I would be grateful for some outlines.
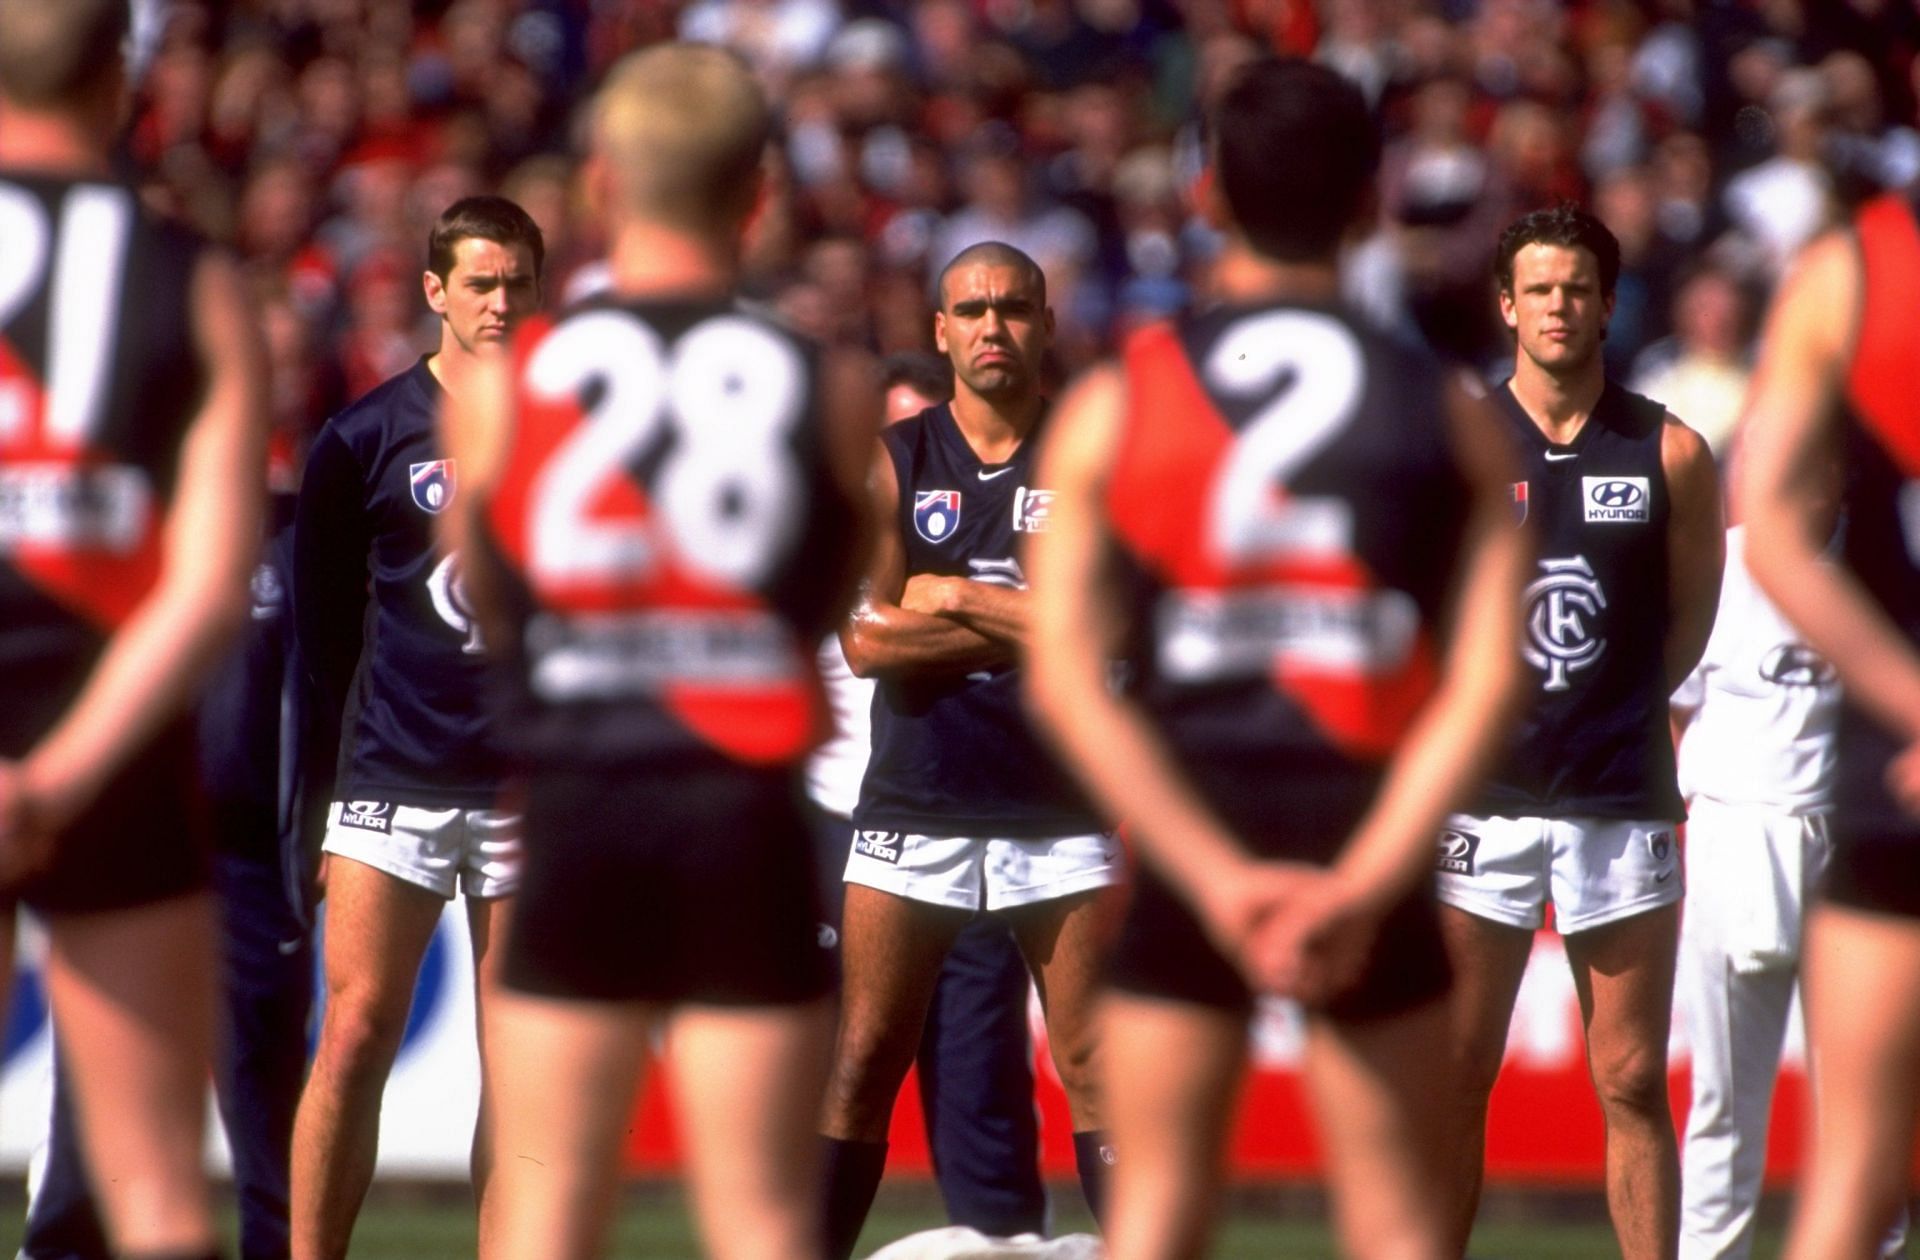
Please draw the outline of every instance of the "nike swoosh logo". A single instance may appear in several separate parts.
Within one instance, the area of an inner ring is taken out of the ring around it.
[[[1657,884],[1664,884],[1674,873],[1670,870],[1654,877]]]
[[[997,470],[990,473],[983,469],[978,471],[978,476],[980,480],[992,480],[1014,470],[1009,466]]]
[[[276,942],[278,953],[283,956],[290,956],[299,950],[303,942],[299,937],[291,940]]]
[[[1556,452],[1549,451],[1545,453],[1545,458],[1549,461],[1554,462],[1558,462],[1577,458],[1577,453],[1573,452],[1556,453]]]

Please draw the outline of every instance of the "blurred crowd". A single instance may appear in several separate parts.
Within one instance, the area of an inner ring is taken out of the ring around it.
[[[727,43],[749,59],[781,105],[783,128],[775,175],[751,245],[746,289],[814,336],[890,352],[928,342],[928,277],[964,244],[991,236],[1016,244],[1044,265],[1059,323],[1056,372],[1064,377],[1109,348],[1128,326],[1202,301],[1213,235],[1191,207],[1204,144],[1196,119],[1236,66],[1262,47],[1316,57],[1350,75],[1377,105],[1387,140],[1376,226],[1350,260],[1351,298],[1379,320],[1475,364],[1510,358],[1487,274],[1497,230],[1521,211],[1567,198],[1589,204],[1621,239],[1625,258],[1606,355],[1613,374],[1666,403],[1720,449],[1744,393],[1757,309],[1797,247],[1860,198],[1882,188],[1920,188],[1920,134],[1914,128],[1920,7],[1908,0],[639,0],[148,0],[129,157],[154,198],[243,254],[258,290],[274,357],[280,467],[288,472],[305,435],[338,406],[406,366],[433,341],[418,283],[428,226],[443,207],[468,192],[497,191],[525,205],[547,235],[549,305],[592,288],[599,242],[579,165],[581,106],[615,58],[640,44],[673,37]]]

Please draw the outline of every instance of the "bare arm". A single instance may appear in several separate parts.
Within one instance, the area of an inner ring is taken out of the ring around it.
[[[1725,531],[1720,509],[1720,485],[1710,450],[1700,436],[1669,414],[1662,431],[1662,461],[1671,505],[1667,531],[1669,562],[1669,625],[1663,649],[1667,688],[1671,691],[1690,675],[1705,652],[1714,623],[1725,560]]]
[[[1028,633],[1028,591],[980,580],[932,575],[916,575],[908,580],[901,603],[907,609],[953,620],[987,637],[1015,647],[1024,647]]]
[[[1833,464],[1838,447],[1837,401],[1842,397],[1852,327],[1834,313],[1858,310],[1860,279],[1857,258],[1846,235],[1834,232],[1808,247],[1782,287],[1769,316],[1758,373],[1749,391],[1736,500],[1747,527],[1747,563],[1759,585],[1814,647],[1833,663],[1850,695],[1908,746],[1920,745],[1920,657],[1851,574],[1825,557],[1831,514]],[[1920,793],[1894,789],[1910,811],[1920,816]]]
[[[104,783],[185,704],[246,615],[248,579],[260,552],[266,426],[264,353],[239,270],[229,257],[209,251],[195,268],[190,299],[194,343],[206,370],[207,387],[201,406],[185,433],[173,501],[162,526],[163,564],[156,587],[115,633],[73,706],[16,767],[9,807],[27,832],[55,833],[88,805]]]
[[[851,671],[858,677],[871,678],[918,670],[964,671],[1002,663],[1011,657],[1008,646],[954,619],[908,608],[903,602],[907,585],[905,546],[897,527],[899,500],[898,480],[884,447],[874,444],[867,491],[876,527],[871,555],[850,615],[840,634]]]

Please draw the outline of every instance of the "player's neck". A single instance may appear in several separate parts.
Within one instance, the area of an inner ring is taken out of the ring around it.
[[[473,375],[479,356],[461,344],[443,320],[440,346],[427,360],[427,367],[446,394],[456,397],[460,396]]]
[[[1570,372],[1560,373],[1549,371],[1522,351],[1517,351],[1516,368],[1510,387],[1515,398],[1544,435],[1555,444],[1563,445],[1572,442],[1584,425],[1605,388],[1604,367],[1597,352],[1589,362]]]
[[[726,297],[732,293],[738,270],[737,250],[725,242],[650,222],[631,220],[616,228],[608,253],[612,294],[625,298],[690,297]]]
[[[110,164],[99,143],[99,132],[84,118],[6,108],[0,115],[0,168],[82,176],[103,176],[110,173]]]
[[[1212,278],[1215,295],[1228,303],[1249,304],[1280,301],[1322,304],[1336,302],[1341,294],[1338,264],[1331,259],[1300,262],[1276,260],[1259,252],[1238,236],[1232,236],[1216,262]]]
[[[976,456],[985,464],[1004,463],[1013,456],[1037,423],[1044,407],[1044,400],[1036,391],[1005,402],[982,397],[958,383],[950,407],[958,427]]]

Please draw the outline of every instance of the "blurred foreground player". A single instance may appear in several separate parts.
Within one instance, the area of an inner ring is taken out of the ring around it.
[[[110,179],[104,138],[117,134],[126,96],[121,49],[129,20],[123,0],[0,0],[0,696],[0,976],[10,975],[15,903],[42,914],[50,934],[47,980],[112,1246],[123,1257],[212,1256],[216,1240],[201,1152],[213,1044],[214,938],[207,858],[190,823],[195,741],[182,709],[245,615],[248,579],[257,552],[265,444],[264,354],[235,263],[144,214],[134,190]]]
[[[482,1223],[484,1255],[567,1259],[596,1253],[606,1228],[635,1091],[653,1032],[663,1033],[696,1214],[709,1255],[792,1259],[817,1254],[811,1132],[830,1033],[828,957],[816,945],[815,877],[799,771],[827,721],[814,663],[815,646],[842,614],[860,554],[857,493],[876,428],[878,393],[862,361],[822,358],[790,333],[736,309],[731,292],[772,120],[762,93],[738,58],[712,47],[662,45],[634,55],[613,69],[593,108],[589,172],[609,212],[611,291],[524,336],[510,378],[452,398],[444,429],[472,492],[454,525],[473,561],[472,589],[520,697],[508,729],[526,771],[527,870],[497,992],[496,1186]]]
[[[433,521],[461,497],[459,462],[445,457],[435,425],[441,400],[475,388],[475,375],[537,306],[544,241],[524,210],[503,198],[477,195],[449,205],[430,231],[422,289],[441,323],[438,348],[331,419],[315,440],[302,481],[294,534],[293,608],[302,690],[302,795],[311,806],[332,800],[321,846],[326,904],[323,966],[326,1001],[312,1066],[295,1123],[292,1169],[292,1241],[295,1260],[331,1260],[344,1255],[375,1167],[381,1099],[404,1033],[420,965],[448,900],[463,891],[474,964],[481,1086],[472,1152],[472,1181],[483,1211],[491,1168],[485,1141],[491,1019],[487,985],[519,875],[519,818],[500,806],[500,773],[485,703],[482,640],[466,602],[461,553],[438,550]],[[357,685],[358,707],[344,742],[342,720]]]
[[[1803,966],[1815,1091],[1815,1140],[1785,1254],[1798,1260],[1871,1256],[1909,1193],[1920,1098],[1920,530],[1915,488],[1920,457],[1920,234],[1913,203],[1890,194],[1865,204],[1850,225],[1809,245],[1775,299],[1749,404],[1737,496],[1747,527],[1747,562],[1762,589],[1839,673],[1845,693],[1837,731],[1834,843],[1821,900],[1809,916]],[[1844,461],[1839,556],[1829,557],[1825,512],[1836,454]]]
[[[875,454],[868,488],[878,522],[873,559],[842,641],[855,674],[878,679],[872,753],[856,808],[842,928],[842,1016],[822,1125],[827,1147],[826,1224],[829,1259],[851,1253],[883,1172],[891,1113],[948,952],[977,916],[988,915],[1011,932],[1039,989],[1053,1059],[1067,1096],[1082,1187],[1098,1217],[1105,1166],[1111,1159],[1095,1088],[1094,992],[1114,903],[1107,891],[1120,880],[1119,850],[1090,804],[1043,746],[1021,706],[1019,657],[1027,637],[1026,545],[1052,522],[1051,493],[1034,473],[1034,457],[1050,403],[1041,393],[1041,366],[1054,327],[1043,274],[1028,256],[1001,242],[965,248],[939,275],[935,340],[955,368],[953,401],[887,428]]]
[[[1072,765],[1136,842],[1146,862],[1116,954],[1103,1034],[1103,1074],[1118,1159],[1108,1239],[1118,1260],[1204,1253],[1257,992],[1292,993],[1308,1008],[1307,1080],[1324,1143],[1343,1248],[1357,1256],[1437,1257],[1447,1253],[1438,1170],[1448,1157],[1447,970],[1428,873],[1432,833],[1496,746],[1513,681],[1522,534],[1511,525],[1509,463],[1490,411],[1436,364],[1375,335],[1339,308],[1336,249],[1364,206],[1379,145],[1360,93],[1324,67],[1267,60],[1250,64],[1216,106],[1206,204],[1228,239],[1216,273],[1219,310],[1131,337],[1119,365],[1097,369],[1064,400],[1041,469],[1055,496],[1052,528],[1035,541],[1031,698]],[[1109,692],[1107,660],[1127,655],[1135,671],[1124,695]]]

